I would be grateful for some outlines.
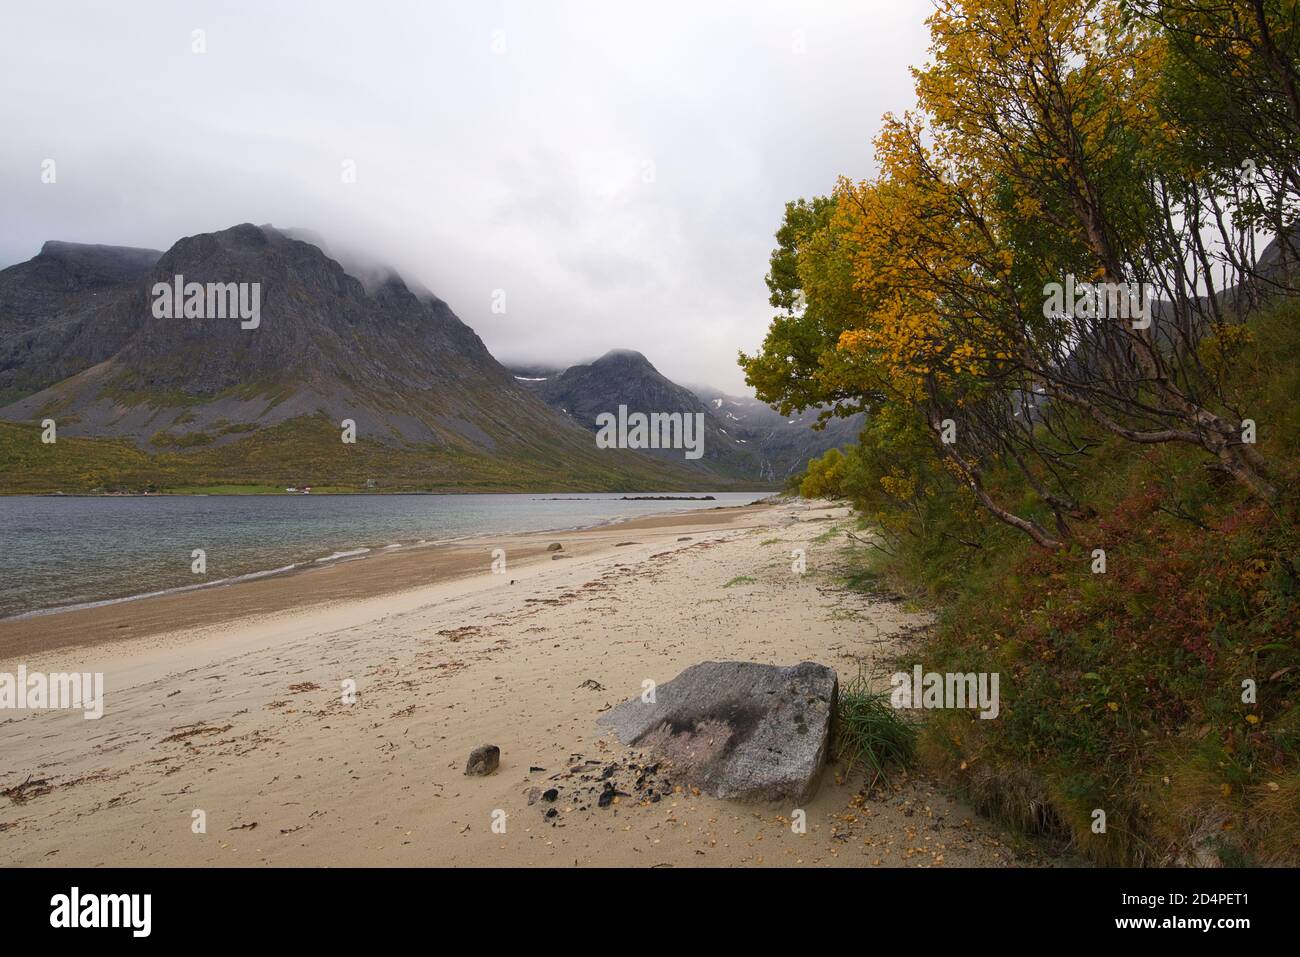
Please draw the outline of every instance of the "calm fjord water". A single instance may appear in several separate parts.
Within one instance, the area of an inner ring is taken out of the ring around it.
[[[318,495],[79,497],[0,496],[0,618],[75,604],[122,598],[347,557],[347,553],[465,537],[583,527],[649,514],[751,503],[769,493],[673,493],[714,495],[715,501],[622,501],[622,493],[422,495]],[[191,573],[191,551],[202,548],[206,554],[206,576]]]

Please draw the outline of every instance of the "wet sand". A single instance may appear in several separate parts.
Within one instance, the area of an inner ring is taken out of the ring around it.
[[[396,593],[490,571],[493,549],[505,549],[509,568],[551,559],[546,546],[563,536],[566,556],[588,555],[644,533],[668,542],[670,532],[682,529],[710,530],[750,521],[768,506],[751,505],[655,515],[580,531],[550,532],[468,539],[454,544],[417,546],[373,553],[361,559],[345,560],[301,568],[275,576],[46,615],[0,620],[0,658],[27,658],[44,652],[216,625],[240,617],[271,614]]]

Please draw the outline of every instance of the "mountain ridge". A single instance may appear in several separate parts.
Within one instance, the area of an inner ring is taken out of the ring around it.
[[[148,456],[169,455],[177,476],[198,472],[211,481],[280,483],[313,474],[318,485],[333,481],[407,487],[462,487],[478,483],[621,489],[725,487],[737,478],[621,450],[598,450],[588,434],[526,389],[494,359],[477,335],[436,295],[418,296],[393,269],[365,284],[318,246],[270,226],[241,225],[180,238],[167,251],[49,242],[35,258],[0,271],[0,420],[25,424],[14,440],[30,440],[36,423],[53,417],[60,439],[108,440],[119,458],[132,447]],[[261,317],[255,328],[243,328],[237,318],[160,317],[153,313],[152,288],[181,275],[186,283],[257,283]],[[3,490],[39,482],[41,455],[27,449],[24,484],[10,473]],[[343,420],[355,423],[356,447],[341,441]],[[86,480],[113,484],[112,471]]]
[[[597,417],[603,413],[616,413],[620,406],[626,406],[629,412],[700,415],[704,423],[703,461],[726,473],[738,476],[752,476],[758,472],[758,457],[756,451],[744,448],[747,442],[734,439],[720,426],[697,396],[663,376],[642,353],[628,349],[613,349],[589,363],[571,366],[557,375],[537,381],[524,380],[524,384],[538,395],[551,407],[567,415],[580,427],[597,431]],[[645,453],[663,460],[681,460],[683,452],[677,449],[657,449]]]
[[[713,387],[684,387],[663,376],[641,352],[629,349],[611,349],[598,358],[559,369],[543,364],[507,364],[514,377],[583,427],[595,430],[595,414],[615,411],[620,403],[627,405],[630,411],[701,413],[705,416],[705,457],[709,458],[711,446],[715,463],[776,485],[803,471],[809,458],[856,441],[864,416],[830,417],[822,428],[816,430],[821,410],[811,409],[787,418],[754,397],[736,397]]]

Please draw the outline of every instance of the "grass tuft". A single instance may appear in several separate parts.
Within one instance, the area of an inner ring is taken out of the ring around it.
[[[756,580],[749,576],[738,576],[733,578],[722,586],[724,588],[729,588],[738,585],[754,583]]]
[[[917,733],[910,723],[904,720],[892,706],[887,692],[873,692],[863,674],[859,674],[839,689],[835,718],[834,749],[836,758],[847,760],[850,773],[859,764],[865,765],[872,773],[872,786],[883,777],[891,766],[908,768],[915,759]]]

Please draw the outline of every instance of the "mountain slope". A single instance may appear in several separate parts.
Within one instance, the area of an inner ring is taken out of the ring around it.
[[[857,442],[865,417],[860,413],[849,417],[830,417],[823,428],[815,429],[819,422],[819,410],[811,409],[786,417],[754,397],[731,396],[713,388],[703,387],[693,390],[709,407],[713,415],[725,424],[731,434],[743,439],[760,453],[760,477],[777,484],[803,472],[809,459],[819,457],[831,448],[839,448]]]
[[[770,486],[802,472],[810,458],[855,441],[862,426],[862,416],[830,419],[824,430],[813,430],[819,418],[815,409],[787,418],[753,397],[734,397],[712,388],[687,389],[664,377],[641,353],[616,349],[598,359],[557,372],[543,365],[511,365],[515,378],[583,427],[595,431],[597,414],[616,411],[621,403],[631,411],[702,413],[705,417],[705,464]],[[665,459],[681,459],[682,452],[656,452]]]
[[[112,322],[112,317],[132,282],[142,281],[163,253],[156,250],[79,244],[50,241],[35,258],[0,271],[0,404],[46,387],[111,356],[126,343],[130,327]]]
[[[694,393],[668,380],[640,353],[629,350],[614,350],[591,362],[573,366],[556,375],[539,379],[523,376],[516,378],[584,429],[597,430],[597,417],[603,413],[617,414],[620,406],[626,406],[629,413],[661,413],[704,416],[703,458],[689,462],[681,449],[650,450],[645,453],[666,461],[680,462],[702,471],[715,471],[739,477],[759,479],[760,458],[756,450],[748,448],[748,441],[732,436]]]
[[[110,443],[115,463],[132,448],[148,455],[162,483],[358,484],[369,481],[380,487],[681,488],[701,486],[701,473],[631,452],[597,449],[591,435],[543,403],[496,362],[476,334],[431,293],[416,294],[393,272],[359,281],[316,245],[271,228],[243,224],[219,232],[182,238],[166,252],[48,243],[38,257],[0,272],[0,388],[4,397],[0,420],[25,423],[24,430],[4,429],[10,460],[17,461],[16,446],[34,440],[37,421],[54,418],[60,443],[23,452],[26,472],[0,472],[0,490],[39,487],[43,466],[69,457],[96,460],[96,443],[68,443],[82,437]],[[160,318],[154,314],[153,284],[171,283],[178,274],[187,282],[260,284],[260,322],[245,329],[238,318]],[[104,487],[117,484],[112,467],[91,468],[85,480]],[[342,421],[355,421],[356,444],[342,442]],[[60,476],[77,463],[62,461]]]

